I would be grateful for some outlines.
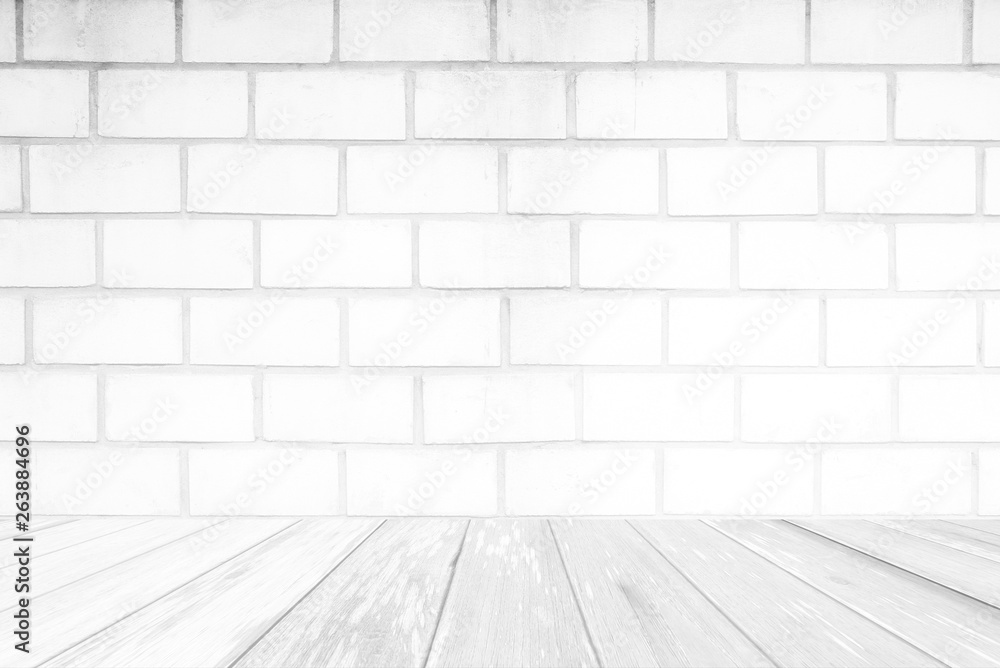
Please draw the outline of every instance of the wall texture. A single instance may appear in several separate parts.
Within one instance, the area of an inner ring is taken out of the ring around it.
[[[30,423],[35,437],[35,510],[48,514],[823,515],[1000,515],[1000,29],[998,0],[494,0],[45,0],[0,0],[0,314],[0,425],[6,481],[15,424]]]

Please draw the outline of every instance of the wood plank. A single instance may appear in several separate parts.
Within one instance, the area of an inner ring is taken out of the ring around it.
[[[65,549],[149,521],[149,520],[126,518],[104,518],[100,519],[85,519],[60,524],[47,529],[38,535],[33,531],[26,534],[34,537],[31,549],[33,558],[39,558]],[[0,557],[0,578],[7,578],[15,567],[13,551]]]
[[[233,662],[379,526],[379,520],[318,519],[302,521],[147,606],[58,656],[51,664],[98,667],[161,668],[228,665]]]
[[[704,666],[708,667],[773,665],[760,650],[625,521],[553,520],[552,526],[602,666]]]
[[[938,666],[942,664],[885,629],[813,588],[757,554],[701,522],[661,520],[632,522],[654,545],[737,625],[778,665],[807,666]]]
[[[1000,520],[972,519],[974,520],[948,520],[948,523],[958,525],[978,531],[998,536],[1000,536]]]
[[[883,520],[870,520],[876,524],[881,525],[949,547],[995,561],[1000,561],[1000,536],[997,536],[941,521],[931,520],[906,520],[887,519]]]
[[[455,561],[468,525],[466,520],[421,519],[417,520],[389,520],[241,658],[233,665],[241,667],[305,666],[370,667],[421,666],[428,653]]]
[[[1000,612],[980,602],[817,535],[783,522],[719,521],[707,522],[727,535],[841,602],[883,626],[946,664],[968,666],[1000,666]]]
[[[592,648],[550,528],[544,520],[489,519],[472,521],[456,567],[454,577],[427,663],[428,668],[443,666],[514,666],[523,667],[560,666],[599,666]]]
[[[9,668],[38,665],[212,569],[294,524],[294,519],[233,519],[120,564],[111,571],[98,573],[47,594],[32,598],[34,643],[30,655],[13,650],[11,643],[0,644],[0,665]]]
[[[916,574],[927,578],[991,605],[998,605],[998,584],[1000,580],[1000,563],[958,550],[884,526],[852,520],[794,520],[793,523],[802,527]]]
[[[35,519],[30,524],[31,530],[27,532],[20,532],[14,527],[14,517],[5,517],[0,525],[3,527],[0,531],[0,540],[6,540],[17,536],[32,535],[36,535],[40,532],[62,525],[77,521],[73,518]]]

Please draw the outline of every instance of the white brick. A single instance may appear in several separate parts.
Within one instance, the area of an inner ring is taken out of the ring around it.
[[[810,515],[813,511],[813,495],[814,483],[812,455],[802,446],[792,449],[724,449],[692,448],[668,449],[664,451],[664,512],[668,514],[764,516]]]
[[[968,72],[959,73],[941,72],[899,72],[897,76],[896,119],[896,136],[905,139],[938,139],[945,137],[952,139],[1000,139],[1000,127],[995,120],[1000,114],[1000,77],[992,73]]]
[[[737,124],[742,140],[885,140],[887,131],[887,90],[886,77],[883,73],[853,72],[740,72],[737,81]]]
[[[574,62],[605,61],[638,61],[647,59],[647,4],[641,0],[614,0],[592,3],[557,3],[546,0],[497,0],[497,52],[499,61]]]
[[[744,375],[742,379],[742,439],[748,442],[802,443],[855,442],[888,442],[890,432],[890,377],[873,375],[769,374],[765,375]]]
[[[811,58],[814,63],[860,63],[864,64],[895,63],[907,64],[928,63],[962,63],[963,3],[955,0],[927,0],[919,3],[906,0],[882,0],[878,2],[867,0],[814,0],[811,7]]]
[[[61,213],[82,212],[175,212],[180,210],[180,159],[178,147],[161,145],[103,145],[77,144],[73,145],[36,145],[29,148],[30,193],[32,211]]]
[[[264,376],[263,395],[263,436],[268,441],[356,443],[399,443],[408,444],[413,442],[413,380],[408,376],[398,376],[359,374],[355,375],[269,374]]]
[[[819,301],[815,299],[801,299],[786,293],[771,297],[744,296],[729,298],[672,298],[668,305],[668,363],[683,365],[755,366],[816,366],[819,361]]]
[[[975,148],[937,145],[931,146],[829,147],[826,152],[826,211],[835,213],[890,214],[967,214],[975,212],[976,201]]]
[[[996,38],[1000,31],[1000,3],[995,0],[975,0],[973,12],[973,62],[980,63],[1000,63],[1000,42]]]
[[[426,443],[490,443],[570,441],[575,439],[574,378],[567,374],[554,375],[525,374],[521,375],[499,375],[424,376],[423,384],[424,438]]]
[[[583,439],[589,441],[729,441],[734,437],[734,382],[731,375],[723,375],[713,378],[696,374],[612,374],[588,374],[584,379],[583,412]]]
[[[653,450],[611,450],[532,449],[506,452],[505,494],[508,513],[515,515],[650,515],[655,512],[655,466]]]
[[[775,0],[765,3],[748,2],[743,0],[657,0],[655,26],[656,59],[691,62],[770,63],[796,64],[804,62],[805,28],[805,0]]]
[[[705,147],[667,149],[667,210],[670,215],[810,214],[817,212],[817,157],[815,148],[801,147],[756,146],[751,148]]]
[[[86,137],[89,132],[88,72],[80,70],[0,70],[0,135],[15,137]]]
[[[94,284],[96,275],[94,222],[86,220],[46,220],[33,218],[28,220],[0,220],[0,286],[7,287],[22,286],[29,287],[82,286]]]
[[[756,221],[739,223],[739,284],[742,289],[883,289],[888,287],[889,276],[887,231],[885,225],[875,224],[864,229],[854,224],[805,221]]]
[[[35,441],[95,441],[97,434],[97,380],[94,375],[48,371],[43,374],[26,371],[0,373],[0,419],[6,425],[29,424]]]
[[[985,366],[1000,366],[1000,301],[994,300],[984,300],[984,329],[983,358]]]
[[[293,3],[282,0],[256,0],[244,3],[220,2],[216,0],[184,0],[183,43],[183,59],[189,62],[258,62],[281,63],[320,63],[329,61],[333,51],[333,3],[328,0],[298,0]]]
[[[898,290],[1000,290],[1000,228],[991,223],[964,223],[950,222],[909,224],[896,226],[896,265]]]
[[[178,515],[180,511],[179,451],[175,448],[101,447],[91,448],[46,447],[33,451],[34,511],[42,515]]]
[[[498,297],[460,297],[450,292],[411,298],[402,297],[352,298],[349,303],[350,366],[498,366],[500,362],[500,303]]]
[[[984,442],[1000,440],[1000,413],[996,410],[1000,397],[1000,377],[979,375],[936,375],[914,376],[901,376],[899,383],[899,426],[901,440],[919,442]]]
[[[1000,449],[995,448],[982,448],[979,452],[979,514],[984,515],[1000,515],[1000,487],[995,484],[996,480],[1000,479]]]
[[[455,221],[421,223],[419,234],[419,253],[420,281],[422,285],[441,288],[566,287],[570,282],[570,224],[566,221],[500,221],[485,222]]]
[[[977,353],[976,330],[976,309],[972,301],[956,297],[945,299],[832,299],[827,302],[827,364],[833,366],[975,366]]]
[[[25,337],[24,300],[20,298],[0,297],[0,364],[23,364],[25,359]]]
[[[16,145],[0,145],[0,211],[18,211],[22,208],[21,185],[21,166],[20,147]]]
[[[581,221],[579,243],[580,247],[579,278],[581,286],[603,288],[624,287],[670,289],[697,289],[728,288],[730,284],[730,224],[706,222],[620,221]]]
[[[339,361],[339,306],[336,297],[293,297],[277,291],[250,297],[195,297],[190,299],[190,330],[191,344],[190,359],[192,364],[269,365],[278,366],[336,366]]]
[[[511,364],[611,365],[638,365],[659,364],[661,360],[661,301],[659,297],[610,295],[604,296],[554,295],[513,296],[510,303]]]
[[[1000,215],[1000,150],[992,149],[985,149],[984,180],[984,213],[992,215]]]
[[[235,220],[108,220],[103,222],[103,284],[108,287],[127,288],[250,288],[253,283],[253,230],[251,221]]]
[[[494,213],[498,211],[498,158],[496,149],[484,146],[446,146],[425,144],[416,146],[394,147],[357,146],[347,149],[347,208],[350,213]]]
[[[609,148],[605,146],[587,145],[578,148],[512,148],[508,153],[508,212],[538,214],[612,213],[633,214],[656,214],[659,207],[659,151],[648,148]]]
[[[337,210],[338,168],[338,152],[336,148],[321,146],[284,146],[251,144],[236,145],[201,145],[188,147],[188,210],[211,213],[318,214],[335,214]]]
[[[419,138],[564,138],[566,134],[566,74],[558,71],[489,71],[481,72],[444,71],[446,72],[416,72],[415,97],[415,136]]]
[[[175,58],[174,0],[93,0],[85,4],[36,0],[24,0],[24,54],[26,60],[117,62],[173,62]]]
[[[839,515],[898,515],[903,516],[968,514],[972,508],[973,470],[971,453],[965,450],[951,449],[898,449],[832,449],[825,451],[822,457],[822,513]]]
[[[338,512],[338,486],[339,454],[331,450],[309,450],[300,448],[264,447],[252,448],[192,449],[189,454],[190,498],[191,514],[195,516],[330,515]]]
[[[16,55],[16,23],[15,0],[0,0],[0,62],[14,62]]]
[[[263,72],[256,74],[256,107],[258,133],[267,129],[267,120],[278,116],[287,117],[288,122],[273,133],[278,139],[405,139],[405,103],[404,76],[403,72],[325,71],[321,72]]]
[[[175,297],[146,297],[136,298],[112,296],[105,292],[86,297],[36,298],[33,304],[33,348],[35,363],[118,364],[179,364],[182,360],[182,299]]]
[[[349,515],[383,516],[388,515],[494,515],[497,511],[497,469],[496,452],[459,449],[409,451],[405,450],[379,450],[347,451],[347,510]]]
[[[725,138],[727,134],[726,76],[725,72],[695,71],[632,71],[581,72],[576,76],[577,136],[588,138],[691,138]]]
[[[247,442],[254,441],[252,376],[248,375],[184,374],[110,374],[106,380],[105,401],[107,439],[113,441],[168,442]]]
[[[247,133],[248,95],[247,74],[240,72],[188,72],[157,70],[106,70],[98,72],[98,131],[104,137],[244,137]]]
[[[261,285],[268,287],[298,288],[319,287],[407,287],[412,283],[410,223],[404,221],[373,220],[369,221],[350,220],[344,221],[269,220],[261,222]]]
[[[408,2],[404,0],[342,0],[340,4],[340,59],[347,61],[404,61],[488,60],[490,51],[490,27],[488,3],[484,0],[423,0],[419,2]]]

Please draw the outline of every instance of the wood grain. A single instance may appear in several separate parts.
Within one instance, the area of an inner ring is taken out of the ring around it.
[[[941,521],[929,520],[925,521],[885,519],[887,520],[872,520],[876,524],[881,525],[941,544],[950,548],[972,554],[995,561],[1000,561],[1000,537],[979,531]]]

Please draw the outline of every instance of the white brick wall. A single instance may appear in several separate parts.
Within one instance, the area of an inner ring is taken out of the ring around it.
[[[1000,4],[995,0],[419,0],[23,0],[0,0],[0,427],[29,422],[37,439],[37,511],[63,515],[429,515],[1000,516],[1000,224],[1000,40]]]

